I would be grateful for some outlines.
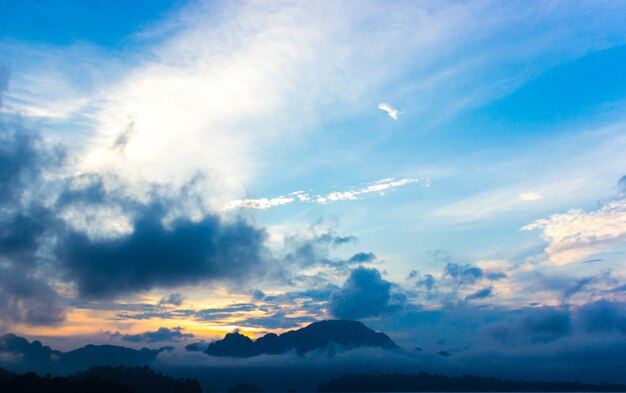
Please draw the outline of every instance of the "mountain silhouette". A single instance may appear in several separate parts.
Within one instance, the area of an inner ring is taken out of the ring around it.
[[[91,367],[107,365],[108,366],[117,366],[121,365],[132,366],[136,366],[148,364],[154,361],[159,353],[165,350],[174,349],[171,347],[165,347],[155,350],[144,348],[137,350],[125,347],[110,345],[91,345],[91,344],[63,354],[62,359],[71,364],[82,364]]]
[[[29,342],[24,338],[11,334],[0,335],[0,362],[14,371],[21,372],[30,371],[60,373],[68,373],[98,366],[135,366],[148,365],[154,363],[158,354],[163,351],[172,349],[170,347],[165,347],[158,349],[144,349],[137,350],[121,346],[107,345],[89,345],[67,352],[52,350],[49,346],[44,346],[38,341]]]
[[[280,354],[293,351],[300,355],[313,351],[327,348],[331,346],[338,346],[342,348],[349,349],[360,347],[373,347],[387,349],[395,349],[399,347],[385,334],[376,332],[368,328],[362,322],[343,320],[329,320],[313,323],[303,328],[286,332],[280,335],[270,333],[254,341],[238,332],[229,333],[221,340],[211,343],[204,352],[212,356],[223,357],[251,357],[263,354]]]

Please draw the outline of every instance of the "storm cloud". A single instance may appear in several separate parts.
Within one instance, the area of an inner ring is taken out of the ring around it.
[[[94,239],[81,232],[69,231],[59,240],[56,250],[57,257],[68,278],[75,282],[80,294],[88,298],[100,298],[113,297],[132,292],[148,290],[155,287],[169,288],[181,285],[222,280],[239,283],[253,275],[258,275],[263,268],[265,231],[255,228],[241,220],[226,222],[214,215],[208,215],[197,221],[180,217],[167,226],[162,222],[168,210],[155,203],[144,208],[133,221],[131,233],[114,238]]]
[[[32,273],[15,267],[1,267],[0,272],[0,313],[3,317],[0,321],[0,328],[5,324],[17,322],[35,325],[48,325],[60,323],[65,319],[65,307],[56,291],[45,281]]]
[[[333,292],[330,297],[329,306],[330,313],[335,316],[342,319],[357,319],[378,316],[397,310],[403,306],[406,300],[405,296],[392,290],[392,283],[383,279],[379,271],[375,269],[370,269],[362,267],[357,267],[352,271],[341,288]]]
[[[35,325],[44,325],[60,323],[65,317],[65,308],[60,297],[39,271],[37,253],[47,230],[57,225],[58,221],[50,210],[37,202],[33,197],[37,192],[36,186],[41,180],[42,168],[59,158],[51,152],[41,148],[38,136],[23,126],[19,121],[8,122],[0,116],[0,313],[3,317],[0,321],[0,329],[14,323],[23,323]],[[2,94],[2,86],[0,86],[0,97]]]

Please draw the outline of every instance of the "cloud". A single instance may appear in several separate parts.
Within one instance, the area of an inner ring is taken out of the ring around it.
[[[381,103],[378,105],[378,109],[382,110],[388,113],[389,117],[390,117],[394,120],[398,120],[398,115],[400,112],[389,105],[390,104],[385,103]]]
[[[482,269],[471,265],[462,265],[454,263],[449,263],[445,266],[443,277],[450,277],[460,285],[474,284],[482,279],[484,275]]]
[[[542,195],[538,193],[534,192],[527,192],[519,194],[518,199],[522,201],[528,202],[529,201],[535,201],[540,200],[542,199]]]
[[[548,242],[545,252],[549,260],[557,265],[565,265],[581,261],[591,256],[620,244],[626,239],[626,199],[617,199],[604,203],[598,210],[587,212],[576,209],[560,214],[554,214],[547,218],[538,220],[520,229],[526,231],[541,230],[541,236]]]
[[[147,331],[140,334],[129,334],[121,335],[122,340],[125,341],[135,343],[144,343],[167,342],[180,342],[194,337],[194,335],[189,333],[183,333],[184,328],[178,327],[169,328],[161,327],[154,331]]]
[[[375,254],[370,252],[366,253],[365,252],[361,252],[356,254],[349,258],[348,263],[360,263],[371,262],[375,260],[376,259],[376,255]]]
[[[81,232],[69,231],[60,238],[56,248],[56,254],[67,277],[76,283],[80,294],[89,298],[113,297],[128,293],[147,290],[157,287],[167,288],[185,284],[193,284],[219,281],[238,282],[261,275],[265,267],[264,252],[265,231],[253,227],[241,220],[226,222],[216,216],[208,215],[197,221],[186,218],[177,218],[167,226],[162,222],[168,210],[157,204],[142,207],[132,223],[133,232],[115,238],[93,239]]]
[[[53,288],[39,269],[39,257],[37,253],[47,230],[58,226],[58,221],[52,212],[40,202],[39,189],[43,170],[48,165],[52,166],[57,163],[58,155],[41,147],[38,135],[26,128],[20,123],[5,122],[5,118],[0,118],[0,316],[0,327],[17,323],[36,325],[56,325],[65,319],[66,312],[63,300]],[[3,92],[0,85],[0,97]]]
[[[500,325],[495,327],[492,331],[493,337],[503,342],[510,344],[523,344],[528,343],[532,344],[552,342],[567,336],[572,333],[572,326],[570,313],[566,309],[549,308],[528,309],[523,311],[520,316],[514,319],[509,326]]]
[[[479,290],[466,296],[465,299],[466,301],[475,300],[480,300],[488,298],[492,296],[493,296],[493,289],[492,287],[488,287]]]
[[[357,319],[380,316],[400,309],[405,304],[406,298],[402,294],[394,293],[391,283],[383,279],[378,270],[361,267],[356,267],[350,274],[341,288],[332,293],[329,302],[329,311],[333,316],[343,319]]]
[[[434,287],[436,282],[436,280],[433,275],[429,274],[425,274],[423,277],[416,282],[416,286],[421,287],[423,286],[427,291],[431,291]]]
[[[271,207],[284,205],[289,204],[295,201],[295,199],[290,197],[285,197],[282,196],[270,199],[266,198],[254,199],[236,200],[228,202],[224,207],[224,210],[228,210],[244,208],[249,209],[267,209]]]
[[[184,299],[184,297],[179,293],[173,293],[165,297],[161,298],[159,302],[159,305],[170,305],[179,306],[183,303]]]
[[[346,269],[349,265],[373,261],[376,257],[373,253],[367,253],[363,252],[355,254],[347,260],[338,258],[331,257],[331,250],[347,244],[356,242],[356,237],[352,236],[339,236],[330,231],[321,234],[315,233],[302,236],[293,235],[287,236],[284,240],[286,251],[282,259],[285,264],[291,269],[295,267],[302,269],[314,267],[330,267],[342,271]]]
[[[61,297],[57,293],[48,283],[31,272],[15,267],[0,267],[0,328],[7,328],[6,324],[21,323],[32,325],[57,325],[66,319],[66,308]]]
[[[505,267],[498,263],[480,263],[483,268],[474,265],[451,262],[452,258],[448,253],[442,250],[436,250],[433,254],[436,261],[445,264],[442,273],[433,273],[421,274],[415,270],[408,275],[407,279],[414,290],[408,292],[416,298],[421,298],[423,304],[429,304],[433,306],[456,304],[461,304],[466,301],[486,299],[502,292],[508,293],[511,281],[502,282],[510,276],[500,270]]]
[[[396,180],[392,178],[387,178],[375,182],[365,187],[344,191],[333,191],[327,194],[323,194],[311,195],[303,191],[297,191],[290,194],[295,197],[289,197],[281,196],[273,198],[266,198],[235,200],[228,202],[223,208],[223,210],[229,210],[245,208],[248,209],[267,209],[272,207],[285,205],[295,203],[293,202],[324,204],[331,202],[361,200],[365,194],[377,193],[382,197],[385,191],[398,187],[413,183],[419,183],[419,179],[411,179],[407,178]],[[421,186],[428,187],[430,183],[427,179]]]
[[[626,335],[626,303],[613,302],[603,299],[593,303],[585,304],[578,309],[578,316],[579,322],[583,324],[586,331],[590,333],[605,333],[615,331]]]
[[[130,121],[126,129],[118,135],[116,139],[115,139],[111,148],[112,150],[123,153],[126,147],[130,142],[136,132],[134,128],[135,125],[133,121]]]

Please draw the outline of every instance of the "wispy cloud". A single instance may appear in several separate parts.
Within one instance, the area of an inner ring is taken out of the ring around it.
[[[386,103],[381,103],[378,105],[378,109],[382,110],[388,113],[388,114],[392,119],[397,120],[398,120],[399,111],[388,104]]]
[[[239,208],[258,209],[266,209],[271,207],[289,204],[295,201],[295,198],[291,197],[278,196],[280,197],[270,198],[249,199],[239,200],[235,200],[228,203],[224,206],[224,210],[230,210]]]
[[[334,191],[324,194],[311,195],[304,191],[296,191],[286,196],[282,196],[270,198],[246,199],[234,200],[229,202],[224,206],[223,210],[228,210],[244,208],[251,209],[267,209],[273,207],[299,202],[321,204],[325,204],[331,202],[355,200],[359,200],[368,194],[376,193],[382,197],[386,191],[402,186],[413,183],[420,183],[422,187],[430,187],[429,180],[420,181],[419,179],[404,178],[396,180],[392,178],[385,178],[364,187],[345,191]]]

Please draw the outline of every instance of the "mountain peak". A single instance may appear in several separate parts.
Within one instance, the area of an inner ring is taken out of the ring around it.
[[[396,349],[397,345],[385,334],[373,331],[360,322],[347,320],[326,320],[313,323],[303,328],[286,332],[280,335],[269,333],[255,341],[237,332],[227,334],[224,338],[209,345],[205,352],[211,356],[250,357],[265,354],[279,354],[294,351],[301,355],[308,352],[323,349],[333,344],[348,349],[359,347],[374,347],[386,349]]]

